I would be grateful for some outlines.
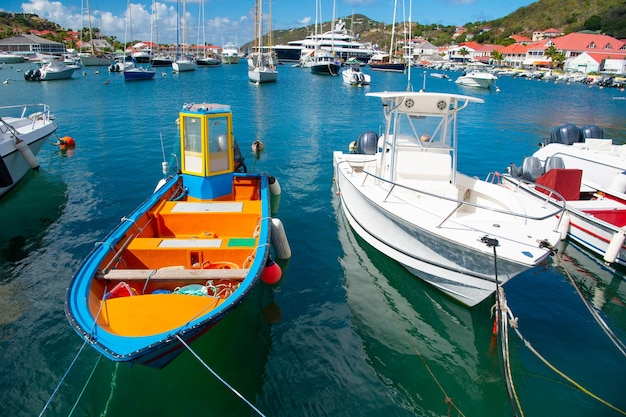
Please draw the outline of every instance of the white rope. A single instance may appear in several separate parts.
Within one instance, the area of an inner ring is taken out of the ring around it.
[[[265,417],[266,416],[241,394],[230,385],[213,370],[199,357],[181,337],[177,333],[176,337],[191,353],[211,374],[241,399],[252,409],[261,417]]]
[[[71,369],[77,360],[80,354],[87,343],[87,341],[85,341],[77,353],[75,357],[59,382],[59,383],[46,403],[39,415],[39,417],[43,415],[53,399],[55,397],[68,374]]]

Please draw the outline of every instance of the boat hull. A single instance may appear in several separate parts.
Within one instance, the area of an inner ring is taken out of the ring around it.
[[[184,72],[195,71],[196,69],[196,63],[192,61],[176,61],[172,63],[172,67],[175,72]]]
[[[233,194],[230,199],[222,197],[215,200],[185,200],[181,194],[186,180],[185,174],[173,177],[121,222],[84,260],[71,282],[65,305],[66,316],[74,330],[98,351],[111,360],[162,368],[176,358],[185,348],[178,338],[190,343],[203,334],[243,302],[259,281],[269,256],[270,222],[269,188],[267,176],[233,173],[221,178],[218,182],[233,180]],[[199,287],[208,288],[212,293],[197,293]],[[216,225],[210,232],[205,229],[208,224]],[[178,291],[192,288],[195,293]],[[188,187],[195,188],[192,179]]]
[[[109,57],[90,55],[80,55],[80,61],[83,66],[107,66],[111,65],[115,60]]]
[[[618,219],[619,224],[626,224],[626,205],[613,200],[568,201],[566,205],[567,219],[569,226],[567,230],[567,236],[574,242],[600,257],[605,258],[612,241],[618,238],[623,232],[622,228],[603,220],[608,215],[612,219]],[[517,187],[527,193],[530,197],[543,202],[548,201],[555,207],[559,202],[553,199],[548,199],[547,195],[536,190],[534,183],[526,183],[508,175],[504,175],[502,179],[512,187]],[[626,267],[626,245],[621,244],[616,252],[615,259],[610,261]]]
[[[5,133],[0,135],[0,152],[2,168],[0,171],[2,178],[0,189],[0,197],[4,195],[21,181],[31,168],[28,162],[25,158],[15,146],[15,140],[12,135]],[[44,117],[37,117],[32,120],[28,116],[20,118],[13,118],[3,117],[3,121],[8,124],[18,132],[20,139],[26,143],[35,157],[49,138],[57,129],[57,127],[48,116]]]
[[[443,214],[458,212],[457,203],[441,201],[437,197],[424,195],[418,197],[378,184],[361,169],[353,169],[348,161],[351,156],[335,151],[334,158],[335,181],[341,204],[341,208],[355,232],[376,249],[400,263],[410,272],[467,306],[471,307],[481,302],[494,293],[497,284],[501,285],[523,272],[539,264],[548,256],[549,252],[540,248],[535,240],[530,238],[531,231],[513,221],[505,223],[504,218],[497,219],[488,213],[479,214],[459,213],[457,218]],[[484,235],[498,239],[497,273],[494,269],[494,248],[477,244]],[[555,233],[547,233],[554,245],[560,240]],[[463,180],[460,173],[456,181],[470,184],[472,180],[467,177]],[[529,240],[517,239],[525,233],[529,235]],[[356,159],[364,159],[369,155],[355,155]],[[481,185],[471,192],[478,194]],[[410,200],[416,198],[415,203],[407,204]],[[458,194],[466,194],[461,189]]]
[[[328,75],[335,76],[340,73],[340,65],[336,63],[332,62],[322,62],[320,63],[313,63],[310,67],[311,73],[321,75]]]
[[[269,69],[256,68],[248,71],[248,77],[250,82],[257,83],[266,83],[273,82],[277,81],[278,73],[277,71]]]
[[[403,63],[370,63],[369,65],[371,69],[375,71],[398,72],[404,72],[407,66]]]
[[[124,77],[125,81],[152,80],[155,76],[155,71],[137,68],[126,70],[124,72]]]

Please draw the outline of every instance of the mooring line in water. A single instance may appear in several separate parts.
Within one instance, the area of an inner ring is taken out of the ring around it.
[[[59,382],[59,383],[46,403],[43,408],[39,415],[39,417],[43,415],[60,388],[64,381],[67,376],[74,365],[83,349],[86,345],[88,341],[84,341],[83,345],[82,345],[74,358],[63,376]]]
[[[619,413],[626,416],[626,411],[623,410],[615,406],[609,402],[601,398],[587,389],[550,363],[546,358],[541,355],[521,333],[517,325],[517,318],[514,317],[510,309],[508,309],[508,314],[511,320],[511,326],[514,330],[520,339],[529,350],[548,367],[572,385],[577,389],[610,408]]]
[[[71,417],[71,416],[75,410],[90,381],[93,376],[102,356],[100,354],[90,374],[81,391],[67,417]]]
[[[265,417],[265,415],[249,401],[241,394],[230,385],[205,363],[177,333],[176,337],[191,353],[210,373],[224,385],[228,388],[236,395],[241,399],[252,409],[261,417]]]
[[[508,332],[508,321],[506,313],[508,309],[504,292],[499,282],[497,264],[497,252],[496,248],[499,244],[497,239],[485,236],[480,240],[493,250],[494,272],[496,286],[495,295],[496,299],[496,303],[493,307],[496,311],[497,337],[500,341],[501,349],[501,355],[497,355],[502,364],[502,372],[509,401],[513,415],[517,417],[517,409],[523,417],[524,413],[514,384],[510,363],[510,356]]]
[[[615,334],[607,323],[602,318],[599,314],[598,310],[591,305],[575,282],[563,260],[559,254],[555,252],[557,258],[562,267],[564,268],[566,275],[587,309],[603,331],[622,354],[622,355],[626,356],[626,346]]]

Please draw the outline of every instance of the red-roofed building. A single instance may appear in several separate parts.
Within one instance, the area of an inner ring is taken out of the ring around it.
[[[503,66],[513,67],[517,68],[522,67],[527,55],[528,48],[526,45],[522,44],[515,43],[505,47],[498,51],[503,55]]]
[[[523,36],[515,35],[511,35],[510,38],[514,40],[516,44],[526,45],[532,43],[532,41],[530,38]]]
[[[553,44],[555,48],[564,52],[567,58],[574,58],[584,52],[626,52],[626,43],[606,35],[579,33],[570,33],[570,34],[553,39],[547,42],[547,47]]]
[[[533,34],[532,41],[535,42],[540,41],[546,39],[550,39],[562,36],[565,34],[563,32],[554,28],[551,28],[546,30],[533,32]]]
[[[567,71],[587,73],[596,72],[600,72],[616,74],[626,74],[626,52],[622,53],[590,52],[583,52],[583,53],[574,58],[567,60],[564,69]]]

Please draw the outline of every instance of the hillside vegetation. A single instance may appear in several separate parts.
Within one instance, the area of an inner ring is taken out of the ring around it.
[[[470,39],[482,43],[505,44],[511,43],[510,35],[521,35],[531,38],[534,31],[552,28],[561,30],[565,33],[587,30],[606,34],[619,39],[626,39],[626,0],[539,0],[502,18],[490,21],[466,22],[457,23],[467,29],[467,33],[456,39],[457,43]],[[53,23],[32,14],[0,12],[0,38],[12,36],[17,33],[27,33],[31,30],[50,30],[58,33],[56,38],[51,35],[45,37],[61,42],[66,30]],[[382,50],[389,47],[391,24],[373,20],[363,15],[357,15],[343,17],[346,27],[353,30],[360,40],[377,44]],[[412,36],[421,36],[436,46],[451,44],[454,40],[455,26],[426,25],[419,23],[419,18],[412,25]],[[313,24],[309,26],[284,30],[276,30],[272,32],[272,43],[276,45],[304,38],[314,32]],[[322,31],[327,31],[331,29],[330,21],[322,24]],[[108,37],[112,43],[120,44],[114,38]],[[251,46],[252,40],[242,48]],[[396,33],[401,33],[402,29],[396,29]]]

